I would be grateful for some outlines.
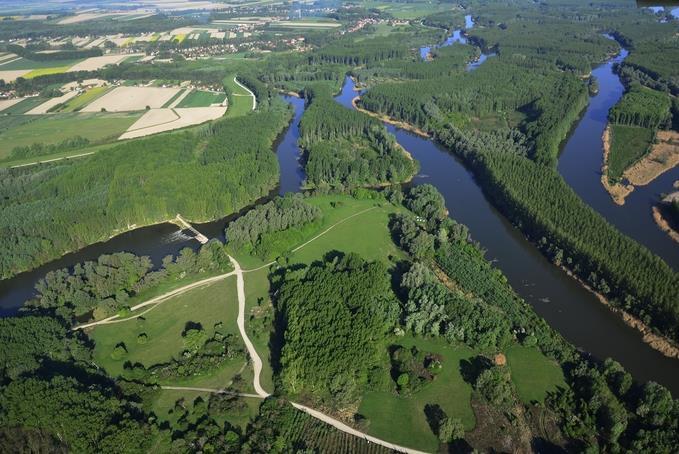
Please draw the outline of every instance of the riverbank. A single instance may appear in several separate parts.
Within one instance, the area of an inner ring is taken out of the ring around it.
[[[679,243],[679,231],[674,229],[663,215],[660,207],[654,206],[652,209],[653,214],[653,218],[657,225],[663,232],[667,233],[670,238],[675,242]]]
[[[359,99],[360,101],[360,96],[356,96],[356,97],[352,99],[352,106],[358,111],[365,114],[378,119],[383,122],[390,124],[418,135],[424,138],[430,139],[431,137],[429,133],[408,123],[401,121],[395,119],[386,115],[370,111],[363,108],[358,105]]]
[[[608,176],[609,158],[611,151],[611,127],[608,123],[602,136],[603,152],[603,162],[601,170],[601,183],[612,199],[618,205],[624,205],[626,197],[633,192],[636,186],[644,186],[650,183],[664,173],[671,170],[679,164],[679,132],[673,131],[658,131],[655,136],[654,143],[651,147],[650,151],[639,160],[623,172],[623,178],[628,184],[616,183],[611,183]]]
[[[607,125],[602,136],[603,154],[603,158],[601,170],[601,182],[604,188],[609,194],[616,205],[624,205],[626,197],[634,190],[634,186],[630,185],[624,185],[620,183],[611,183],[608,175],[609,161],[609,157],[611,149],[611,132],[610,125]]]
[[[672,340],[657,334],[639,319],[624,311],[611,305],[609,301],[600,294],[595,291],[580,278],[564,267],[558,267],[577,282],[581,287],[590,292],[602,303],[615,314],[619,316],[626,325],[641,333],[643,342],[666,357],[674,359],[679,359],[679,347]],[[399,127],[406,124],[405,130],[413,132],[416,130],[420,131],[419,135],[433,141],[431,135],[407,123],[391,119],[391,123]],[[522,236],[541,252],[541,250],[533,239],[526,236],[522,230],[515,226]],[[387,116],[367,111],[357,107],[357,109],[380,119]],[[352,105],[356,106],[359,97],[355,97],[352,101]],[[487,189],[481,184],[482,191],[486,193]],[[454,151],[449,150],[453,155]]]
[[[566,274],[574,279],[584,288],[590,292],[604,305],[615,314],[619,316],[627,326],[633,328],[641,333],[643,342],[655,350],[661,353],[668,358],[679,359],[679,346],[671,340],[663,336],[654,333],[652,329],[641,320],[625,311],[612,305],[606,297],[595,290],[566,267],[560,266],[559,268],[563,270]]]

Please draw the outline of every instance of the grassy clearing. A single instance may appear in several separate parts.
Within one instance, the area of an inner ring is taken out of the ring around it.
[[[554,391],[559,387],[565,387],[566,385],[562,370],[558,364],[543,355],[538,349],[516,345],[509,348],[506,353],[508,364],[511,369],[511,376],[520,399],[527,404],[534,401],[542,403],[549,391]]]
[[[246,325],[245,325],[248,336],[252,342],[262,361],[263,365],[262,371],[260,377],[260,381],[263,388],[270,392],[274,390],[273,377],[273,371],[271,363],[271,354],[269,346],[269,342],[271,337],[270,324],[262,325],[255,322],[256,318],[266,311],[270,312],[273,310],[270,302],[269,291],[268,269],[264,269],[254,272],[245,274],[246,307],[245,311]]]
[[[269,237],[269,241],[276,243],[276,247],[268,248],[282,253],[293,249],[339,222],[367,209],[372,209],[334,227],[329,231],[290,256],[290,262],[308,264],[323,257],[329,251],[339,251],[344,253],[355,252],[368,260],[381,260],[389,264],[389,256],[402,257],[403,253],[392,242],[388,227],[389,215],[404,210],[382,201],[366,200],[358,200],[348,196],[338,195],[327,195],[308,198],[307,202],[322,209],[323,217],[319,224],[315,224],[313,228],[282,232]],[[265,261],[241,251],[234,251],[234,255],[245,269],[256,268],[276,258],[276,254]]]
[[[54,144],[69,138],[80,136],[93,141],[98,141],[116,138],[126,130],[140,117],[141,113],[67,113],[42,116],[37,120],[0,132],[0,159],[7,157],[13,148],[19,146],[29,146],[34,143]]]
[[[452,346],[442,339],[427,339],[408,337],[403,338],[394,338],[391,342],[406,347],[415,346],[420,350],[441,355],[443,368],[439,376],[424,388],[409,396],[402,397],[393,392],[369,392],[364,395],[358,412],[369,420],[368,433],[395,443],[431,452],[437,451],[439,444],[438,439],[428,424],[424,411],[425,404],[439,404],[449,417],[459,418],[463,423],[466,430],[471,430],[475,424],[475,418],[470,403],[472,389],[470,385],[464,381],[460,372],[460,365],[462,361],[472,358],[475,352],[465,346]]]
[[[216,93],[197,90],[186,96],[177,106],[178,108],[193,107],[208,107],[214,104],[223,102],[227,95],[223,93]]]
[[[0,168],[14,167],[34,163],[45,162],[53,160],[72,158],[76,159],[84,157],[92,153],[95,153],[107,149],[109,149],[119,144],[114,142],[113,143],[109,143],[82,148],[81,149],[71,150],[34,157],[4,161],[0,161]]]
[[[624,171],[649,152],[654,135],[654,131],[652,129],[633,126],[617,125],[610,125],[611,133],[611,147],[608,159],[608,176],[611,181],[618,181],[622,176]]]
[[[234,75],[230,75],[225,78],[223,82],[226,89],[229,93],[229,104],[226,116],[229,117],[237,117],[245,115],[252,110],[252,97],[249,93],[234,82]]]
[[[214,333],[215,324],[222,322],[226,331],[238,336],[236,321],[237,313],[237,299],[234,278],[228,278],[205,287],[196,289],[166,301],[144,315],[145,321],[131,320],[125,322],[95,327],[88,333],[95,343],[94,359],[96,363],[105,368],[110,375],[115,376],[120,375],[125,361],[139,362],[147,367],[156,364],[166,362],[180,354],[184,348],[182,333],[188,322],[200,323],[210,337]],[[110,355],[116,345],[123,341],[128,351],[125,358],[117,361],[112,359]],[[215,384],[211,377],[204,380],[183,381],[182,385]],[[226,365],[233,374],[243,365],[243,359],[238,359]],[[149,341],[141,345],[137,343],[137,337],[142,332],[147,334]],[[219,381],[222,387],[226,385],[226,377],[220,374]]]
[[[68,101],[63,107],[60,111],[65,112],[74,112],[78,111],[84,107],[91,102],[108,92],[112,87],[94,87],[89,89],[82,94]]]
[[[362,6],[369,9],[374,8],[391,13],[396,19],[413,19],[427,16],[440,11],[448,11],[452,8],[449,4],[443,3],[435,4],[427,1],[407,3],[372,1],[361,2]]]

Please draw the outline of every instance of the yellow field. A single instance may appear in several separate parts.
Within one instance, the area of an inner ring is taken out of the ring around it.
[[[26,74],[21,77],[28,79],[35,78],[35,77],[47,75],[64,73],[67,72],[71,65],[67,66],[57,67],[46,68],[42,68],[33,70]]]

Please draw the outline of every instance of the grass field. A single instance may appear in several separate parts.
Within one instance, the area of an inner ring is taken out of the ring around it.
[[[368,433],[395,443],[431,452],[437,451],[439,444],[438,439],[428,424],[424,411],[425,404],[439,404],[449,417],[459,418],[463,423],[466,430],[471,430],[475,424],[475,418],[470,403],[472,389],[470,385],[464,381],[460,372],[460,362],[474,357],[474,353],[471,349],[461,346],[452,346],[442,339],[422,339],[408,336],[404,338],[394,338],[391,342],[406,347],[415,346],[420,350],[442,355],[443,370],[432,382],[411,396],[401,397],[392,392],[369,392],[364,395],[358,412],[369,420]]]
[[[184,348],[182,334],[188,322],[200,323],[210,337],[214,332],[214,325],[222,321],[225,331],[240,337],[236,325],[237,301],[234,278],[228,278],[205,287],[196,289],[166,301],[144,315],[145,321],[141,322],[136,319],[114,324],[96,326],[89,334],[95,343],[94,359],[97,364],[103,367],[113,376],[120,374],[125,361],[139,362],[147,367],[156,364],[166,362],[180,354]],[[223,370],[214,376],[172,382],[176,384],[191,386],[206,386],[225,387],[232,376],[240,370],[244,362],[243,358],[230,361]],[[113,360],[110,355],[114,348],[119,342],[123,342],[129,352],[123,360]],[[149,341],[141,345],[137,343],[137,336],[142,332],[147,334]]]
[[[94,87],[89,89],[82,94],[68,101],[60,111],[63,112],[74,112],[79,110],[91,102],[104,94],[112,88],[110,87]]]
[[[554,391],[560,386],[565,387],[565,382],[562,370],[558,364],[543,355],[538,349],[516,345],[509,348],[506,353],[507,361],[510,368],[512,380],[515,386],[520,399],[526,404],[536,401],[542,403],[549,391]]]
[[[0,159],[6,158],[15,146],[28,146],[34,143],[54,144],[76,136],[80,136],[95,141],[117,137],[139,118],[140,113],[62,113],[64,114],[45,115],[34,121],[0,132]]]
[[[252,97],[249,93],[234,82],[234,75],[229,75],[223,81],[226,89],[229,91],[230,95],[229,100],[229,104],[226,116],[229,117],[236,117],[245,115],[252,110]]]
[[[223,102],[227,95],[223,93],[218,93],[196,90],[188,95],[176,106],[180,108],[191,107],[208,107],[212,104]]]
[[[440,11],[451,11],[452,5],[445,3],[433,3],[428,1],[414,2],[392,2],[370,1],[361,2],[361,6],[368,9],[374,8],[391,13],[396,19],[413,19],[427,16]]]
[[[649,145],[653,142],[654,132],[652,129],[633,126],[615,125],[611,125],[611,147],[608,159],[608,176],[610,180],[615,181],[621,178],[624,171],[646,154],[649,150]]]

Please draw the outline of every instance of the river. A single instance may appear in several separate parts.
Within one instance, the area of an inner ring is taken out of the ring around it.
[[[588,291],[550,262],[515,228],[492,207],[472,175],[454,155],[432,141],[388,124],[388,129],[402,146],[420,163],[420,172],[413,180],[414,184],[432,184],[444,195],[451,217],[469,227],[471,234],[487,251],[486,257],[502,270],[517,293],[523,298],[557,331],[574,345],[600,358],[612,357],[620,362],[638,380],[654,380],[669,388],[674,395],[679,395],[679,361],[666,357],[643,342],[641,334],[628,326],[601,303]],[[352,80],[348,77],[341,93],[336,100],[347,108],[353,108],[351,101],[357,94]]]
[[[679,166],[663,174],[647,185],[638,187],[627,197],[624,205],[620,206],[614,203],[600,181],[603,158],[603,150],[602,135],[607,123],[608,110],[623,96],[624,87],[613,69],[614,64],[621,62],[628,56],[627,49],[621,49],[619,55],[593,70],[592,76],[596,78],[599,84],[599,92],[591,98],[588,107],[563,148],[559,158],[558,169],[565,180],[581,198],[622,232],[638,241],[663,259],[676,270],[679,269],[679,246],[664,232],[659,229],[652,217],[651,207],[659,202],[661,193],[672,193],[672,183],[679,178]]]
[[[654,380],[668,387],[674,395],[679,395],[679,361],[665,357],[642,342],[640,333],[627,326],[579,284],[549,262],[503,217],[490,204],[471,174],[455,156],[433,142],[387,124],[388,130],[395,136],[398,142],[420,162],[421,171],[413,180],[414,184],[431,183],[443,194],[452,217],[468,226],[472,235],[487,251],[486,257],[502,270],[515,290],[555,329],[574,345],[600,358],[612,357],[620,362],[640,381]],[[150,256],[157,264],[164,255],[176,253],[183,247],[197,248],[198,243],[182,233],[175,225],[166,223],[130,231],[105,242],[92,245],[36,269],[0,282],[0,307],[4,315],[14,314],[23,302],[33,294],[34,284],[50,270],[67,267],[86,260],[95,260],[100,254],[126,251]],[[278,193],[298,192],[304,176],[299,164],[300,152],[297,142],[299,135],[298,124],[304,110],[304,101],[298,98],[285,96],[285,100],[294,108],[294,119],[283,135],[277,140],[275,148],[281,171]],[[209,237],[223,238],[224,226],[237,214],[214,222],[198,225],[198,229]],[[347,78],[337,101],[348,108],[352,108],[351,101],[356,94],[353,82]],[[593,121],[585,114],[578,127]],[[606,80],[600,79],[600,93],[605,90]]]
[[[450,46],[456,43],[467,44],[468,41],[464,34],[466,30],[473,28],[474,22],[471,15],[465,15],[465,25],[464,29],[457,29],[452,31],[451,35],[438,45],[433,46],[435,48]],[[467,64],[466,71],[472,71],[476,69],[487,60],[487,58],[494,56],[494,53],[487,54],[482,51],[478,59]],[[430,54],[432,46],[424,46],[419,49],[419,53],[422,60],[426,60]]]

